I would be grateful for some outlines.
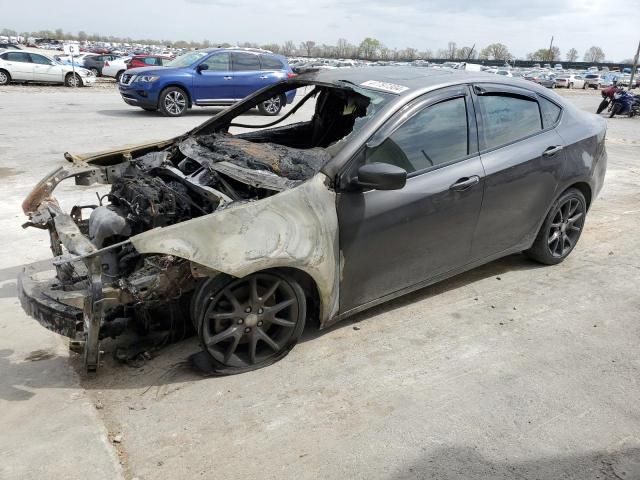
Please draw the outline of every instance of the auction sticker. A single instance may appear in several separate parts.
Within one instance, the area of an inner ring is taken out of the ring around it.
[[[359,84],[364,87],[368,87],[380,90],[398,94],[403,92],[409,89],[409,87],[392,83],[376,81],[374,80],[370,80]]]

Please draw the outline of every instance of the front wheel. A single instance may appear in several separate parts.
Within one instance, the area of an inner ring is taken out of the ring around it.
[[[99,71],[96,67],[92,67],[89,69],[96,77],[100,76]]]
[[[531,248],[525,252],[532,259],[547,265],[554,265],[563,261],[571,252],[579,240],[584,225],[587,208],[585,197],[579,189],[571,188],[561,195],[552,206],[544,221],[536,238]]]
[[[253,274],[243,278],[235,279],[222,275],[204,282],[194,296],[191,311],[198,328],[198,332],[202,348],[208,353],[217,374],[237,374],[265,367],[281,359],[288,354],[297,342],[304,328],[306,316],[306,299],[302,287],[292,276],[280,272],[266,271]]]
[[[609,100],[607,99],[603,99],[605,100],[602,100],[597,109],[597,112],[595,113],[599,114],[606,109],[609,104]]]
[[[175,87],[169,87],[162,91],[159,98],[159,109],[165,116],[174,117],[182,116],[186,111],[188,107],[188,101],[186,93],[181,88]]]
[[[281,95],[272,98],[260,103],[258,106],[258,109],[262,115],[270,116],[274,116],[278,114],[286,103],[286,98]]]
[[[79,75],[77,74],[69,73],[65,78],[65,85],[68,87],[81,87],[82,85],[82,81]]]

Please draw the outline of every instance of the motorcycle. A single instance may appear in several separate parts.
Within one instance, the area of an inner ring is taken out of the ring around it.
[[[611,108],[611,112],[609,118],[612,118],[616,115],[628,115],[632,117],[636,115],[640,115],[640,96],[635,96],[624,90],[619,90],[613,94],[613,98]]]
[[[610,87],[602,89],[601,92],[603,99],[597,109],[596,113],[599,114],[607,108],[611,109],[614,94],[622,90],[623,89],[614,85]]]

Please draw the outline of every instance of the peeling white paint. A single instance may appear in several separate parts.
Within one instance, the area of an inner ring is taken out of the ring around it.
[[[252,273],[270,268],[285,267],[297,268],[309,274],[317,284],[320,298],[320,316],[322,325],[338,313],[339,264],[338,231],[335,193],[327,187],[327,177],[320,172],[311,179],[296,187],[257,201],[242,203],[207,215],[169,226],[148,231],[130,238],[134,246],[140,253],[158,253],[178,256],[215,270],[237,277],[243,277]]]

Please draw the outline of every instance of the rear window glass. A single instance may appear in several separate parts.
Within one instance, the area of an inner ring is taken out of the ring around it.
[[[284,68],[283,63],[278,59],[274,57],[263,55],[261,59],[262,70],[283,70]]]
[[[483,126],[481,138],[481,148],[484,150],[506,145],[529,136],[542,130],[542,125],[539,107],[535,100],[521,97],[502,95],[480,95],[478,99],[483,122]]]
[[[255,71],[260,70],[260,64],[258,56],[253,54],[245,53],[232,53],[232,63],[234,71]]]
[[[554,103],[550,101],[543,97],[540,97],[539,102],[543,121],[543,125],[545,129],[553,127],[556,124],[560,117],[561,112],[561,108]]]

